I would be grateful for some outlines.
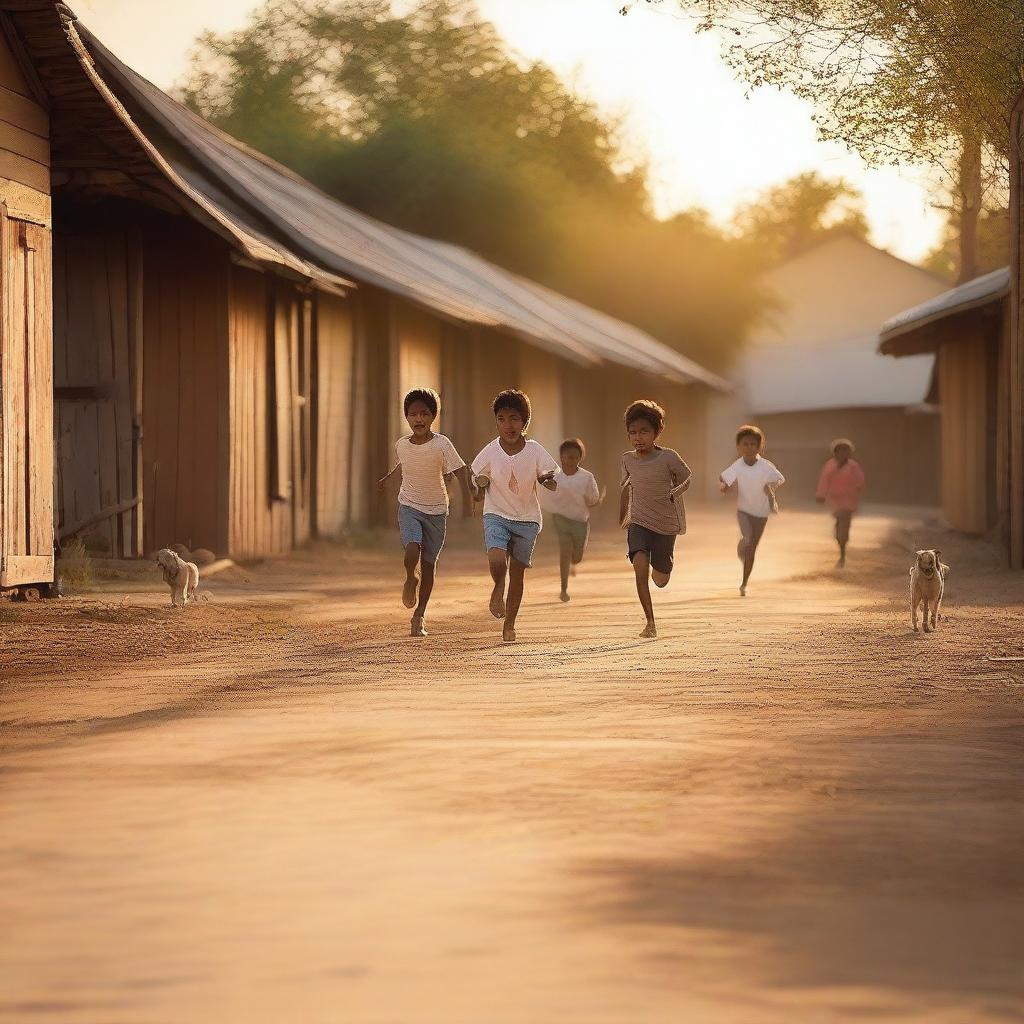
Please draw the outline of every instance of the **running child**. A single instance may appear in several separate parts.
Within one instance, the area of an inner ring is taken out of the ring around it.
[[[773,463],[761,456],[765,438],[760,428],[752,425],[742,425],[736,434],[737,460],[721,473],[719,489],[724,494],[735,488],[737,495],[737,514],[741,535],[737,550],[738,556],[743,563],[743,574],[740,589],[741,596],[746,596],[746,588],[754,563],[755,555],[770,514],[777,509],[774,490],[785,482],[785,478]]]
[[[655,638],[657,631],[649,583],[652,578],[657,588],[663,588],[669,583],[674,563],[674,547],[677,536],[686,532],[685,510],[681,496],[690,485],[691,471],[675,450],[659,446],[656,442],[664,430],[665,412],[656,402],[638,399],[627,408],[624,419],[628,438],[633,449],[622,456],[623,477],[620,504],[620,525],[627,526],[628,557],[634,568],[638,597],[647,622],[640,638]]]
[[[821,470],[816,492],[816,502],[823,504],[827,502],[835,518],[835,535],[839,550],[838,569],[846,566],[846,553],[852,517],[857,512],[861,493],[865,485],[864,472],[858,461],[852,458],[855,448],[853,442],[845,438],[838,438],[831,443],[832,458],[827,461]]]
[[[554,492],[558,487],[553,478],[559,467],[549,453],[537,442],[523,436],[532,416],[529,397],[518,389],[501,391],[492,404],[499,435],[481,450],[472,463],[474,498],[484,501],[483,527],[490,572],[494,585],[489,604],[490,611],[497,618],[504,619],[503,640],[508,643],[516,641],[516,621],[523,595],[525,570],[532,566],[532,554],[543,522],[537,489],[542,486]]]
[[[559,539],[561,584],[560,601],[569,602],[568,583],[570,571],[582,561],[590,531],[590,509],[601,503],[606,495],[604,490],[599,491],[595,476],[580,465],[586,454],[584,442],[578,438],[571,438],[562,442],[559,452],[561,468],[555,475],[556,491],[545,499],[543,505],[552,515],[552,524]]]
[[[406,608],[414,609],[411,621],[411,636],[426,637],[425,614],[434,584],[436,565],[445,541],[449,503],[446,482],[454,475],[459,479],[465,498],[469,498],[468,470],[449,438],[430,429],[439,409],[439,395],[429,387],[410,390],[404,399],[404,411],[412,433],[399,439],[395,446],[397,464],[377,484],[382,491],[389,477],[401,467],[402,479],[398,500],[400,538],[405,550],[406,577],[401,598]]]

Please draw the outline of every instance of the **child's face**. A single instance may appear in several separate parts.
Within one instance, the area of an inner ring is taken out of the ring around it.
[[[758,437],[751,435],[746,435],[737,444],[737,449],[738,453],[748,464],[752,464],[756,461],[760,451],[761,446],[761,442]]]
[[[560,460],[563,471],[566,475],[574,475],[578,470],[582,457],[580,451],[574,447],[570,447],[562,450],[560,454]]]
[[[499,435],[506,443],[513,444],[518,442],[525,428],[523,419],[519,412],[510,408],[502,408],[496,414],[496,424]]]
[[[644,454],[652,452],[660,432],[646,419],[637,419],[627,424],[627,435],[637,454]]]
[[[839,465],[844,465],[849,459],[852,453],[850,447],[846,445],[838,445],[835,450],[834,457]]]
[[[410,428],[415,436],[421,437],[428,433],[435,417],[426,403],[421,400],[415,400],[410,405],[406,415]]]

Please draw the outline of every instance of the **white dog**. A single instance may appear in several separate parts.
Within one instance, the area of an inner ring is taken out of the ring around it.
[[[910,570],[910,592],[912,627],[915,632],[919,632],[918,617],[918,609],[923,604],[924,632],[936,631],[944,592],[945,578],[949,571],[949,567],[941,562],[941,550],[917,550],[915,563]]]
[[[166,548],[157,552],[156,560],[161,569],[165,581],[171,589],[172,606],[184,605],[191,599],[195,601],[195,592],[199,582],[199,569],[194,563],[184,561],[176,552]]]

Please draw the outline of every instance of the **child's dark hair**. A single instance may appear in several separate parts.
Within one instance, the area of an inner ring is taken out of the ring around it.
[[[499,393],[493,401],[493,412],[495,416],[502,410],[511,410],[517,412],[523,420],[524,429],[528,426],[532,415],[530,399],[524,392],[518,389],[506,389]]]
[[[410,407],[414,402],[419,401],[425,404],[430,411],[432,416],[436,417],[438,413],[440,398],[437,392],[429,388],[414,388],[405,395],[404,402],[404,413],[408,415]]]
[[[585,458],[586,450],[584,443],[581,438],[568,438],[561,443],[559,450],[560,455],[567,450],[574,449],[579,452],[581,461]]]
[[[653,400],[637,400],[630,404],[625,413],[625,423],[627,430],[633,421],[646,420],[659,435],[664,430],[665,420],[665,410]]]
[[[744,424],[738,430],[736,436],[736,442],[737,446],[745,437],[753,437],[759,440],[759,448],[763,448],[765,444],[765,434],[759,427],[749,424]]]

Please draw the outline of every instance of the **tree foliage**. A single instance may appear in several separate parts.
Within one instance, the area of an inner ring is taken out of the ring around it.
[[[873,164],[924,160],[951,168],[965,136],[971,136],[1005,159],[1008,154],[1009,117],[1013,102],[1024,85],[1024,5],[1018,0],[631,0],[622,13],[642,3],[655,6],[668,1],[695,15],[699,30],[720,30],[726,40],[726,56],[752,86],[775,85],[813,102],[822,138],[843,142]]]
[[[751,278],[748,252],[695,213],[660,222],[651,215],[645,168],[626,159],[612,125],[589,103],[574,95],[548,66],[519,59],[469,0],[423,0],[408,13],[397,15],[387,0],[270,0],[237,33],[201,37],[182,96],[193,108],[233,135],[290,166],[339,199],[403,228],[468,246],[496,262],[639,325],[708,365],[725,366],[762,306]]]
[[[742,241],[751,248],[752,261],[762,265],[769,266],[793,257],[836,234],[846,234],[866,240],[869,234],[862,195],[842,179],[827,179],[815,172],[805,172],[777,186],[769,188],[753,201],[739,208],[734,219],[734,225]]]
[[[976,273],[983,274],[1007,266],[1010,253],[1010,226],[1009,211],[1004,208],[983,210],[978,220]],[[959,244],[959,228],[955,212],[947,222],[939,242],[922,262],[925,268],[953,283],[958,279],[960,267]]]

